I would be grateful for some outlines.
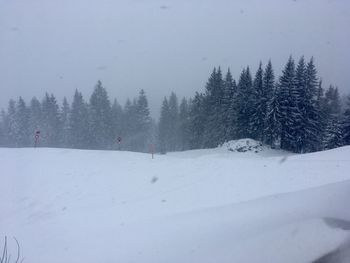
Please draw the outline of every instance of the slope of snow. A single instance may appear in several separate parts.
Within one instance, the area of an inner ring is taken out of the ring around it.
[[[301,155],[294,155],[271,150],[240,154],[221,147],[213,150],[200,150],[159,155],[152,159],[150,155],[130,152],[94,151],[59,149],[0,149],[1,170],[0,199],[0,235],[16,236],[21,244],[22,252],[28,262],[213,262],[308,262],[335,248],[347,239],[348,231],[326,224],[322,218],[334,218],[350,220],[350,211],[347,204],[350,194],[350,146],[324,152]]]

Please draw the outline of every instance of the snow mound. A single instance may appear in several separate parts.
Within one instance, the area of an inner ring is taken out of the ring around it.
[[[261,142],[251,139],[247,138],[246,139],[242,139],[229,141],[220,146],[222,148],[232,152],[251,152],[258,153],[264,150],[269,149],[268,146],[263,145]]]

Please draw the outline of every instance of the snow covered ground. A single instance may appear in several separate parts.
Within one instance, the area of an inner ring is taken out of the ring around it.
[[[154,159],[148,154],[108,151],[92,151],[61,149],[12,149],[0,148],[0,236],[14,236],[19,240],[25,262],[42,263],[149,262],[171,263],[282,262],[309,262],[341,245],[349,239],[349,232],[337,220],[350,220],[350,147],[303,155],[295,155],[266,148],[244,152],[228,150],[236,144],[231,142],[228,147],[224,145],[216,149],[170,153],[166,155],[156,155]],[[15,249],[15,243],[11,240],[10,246]]]

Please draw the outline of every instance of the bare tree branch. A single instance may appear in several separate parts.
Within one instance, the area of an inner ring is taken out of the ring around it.
[[[15,263],[19,263],[18,262],[20,258],[20,246],[18,240],[14,237],[13,237],[16,242],[17,246],[17,257],[15,261]]]
[[[4,263],[6,262],[5,260],[5,256],[7,259],[7,236],[5,236],[5,241],[2,255],[0,263]]]
[[[9,254],[8,249],[7,240],[7,236],[5,236],[5,240],[4,245],[2,252],[2,256],[0,258],[0,263],[11,263],[11,254]],[[24,261],[24,257],[20,262],[20,254],[21,250],[20,249],[20,245],[18,241],[15,237],[13,237],[16,243],[17,247],[17,257],[14,263],[21,263]]]

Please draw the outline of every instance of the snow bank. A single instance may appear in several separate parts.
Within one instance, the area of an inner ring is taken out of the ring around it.
[[[310,262],[327,251],[332,250],[341,245],[349,236],[348,232],[334,226],[330,227],[326,224],[324,218],[333,217],[350,220],[350,212],[347,203],[350,197],[350,181],[291,193],[271,196],[238,204],[204,209],[187,213],[182,213],[159,219],[152,223],[147,221],[148,227],[136,228],[141,237],[133,239],[132,244],[124,245],[125,250],[131,247],[142,254],[132,254],[132,249],[123,260],[133,258],[132,262],[167,262],[171,263],[182,262],[218,262],[222,263],[237,262],[257,263],[264,262],[282,262],[286,263],[303,262]],[[134,225],[128,229],[134,229]]]

